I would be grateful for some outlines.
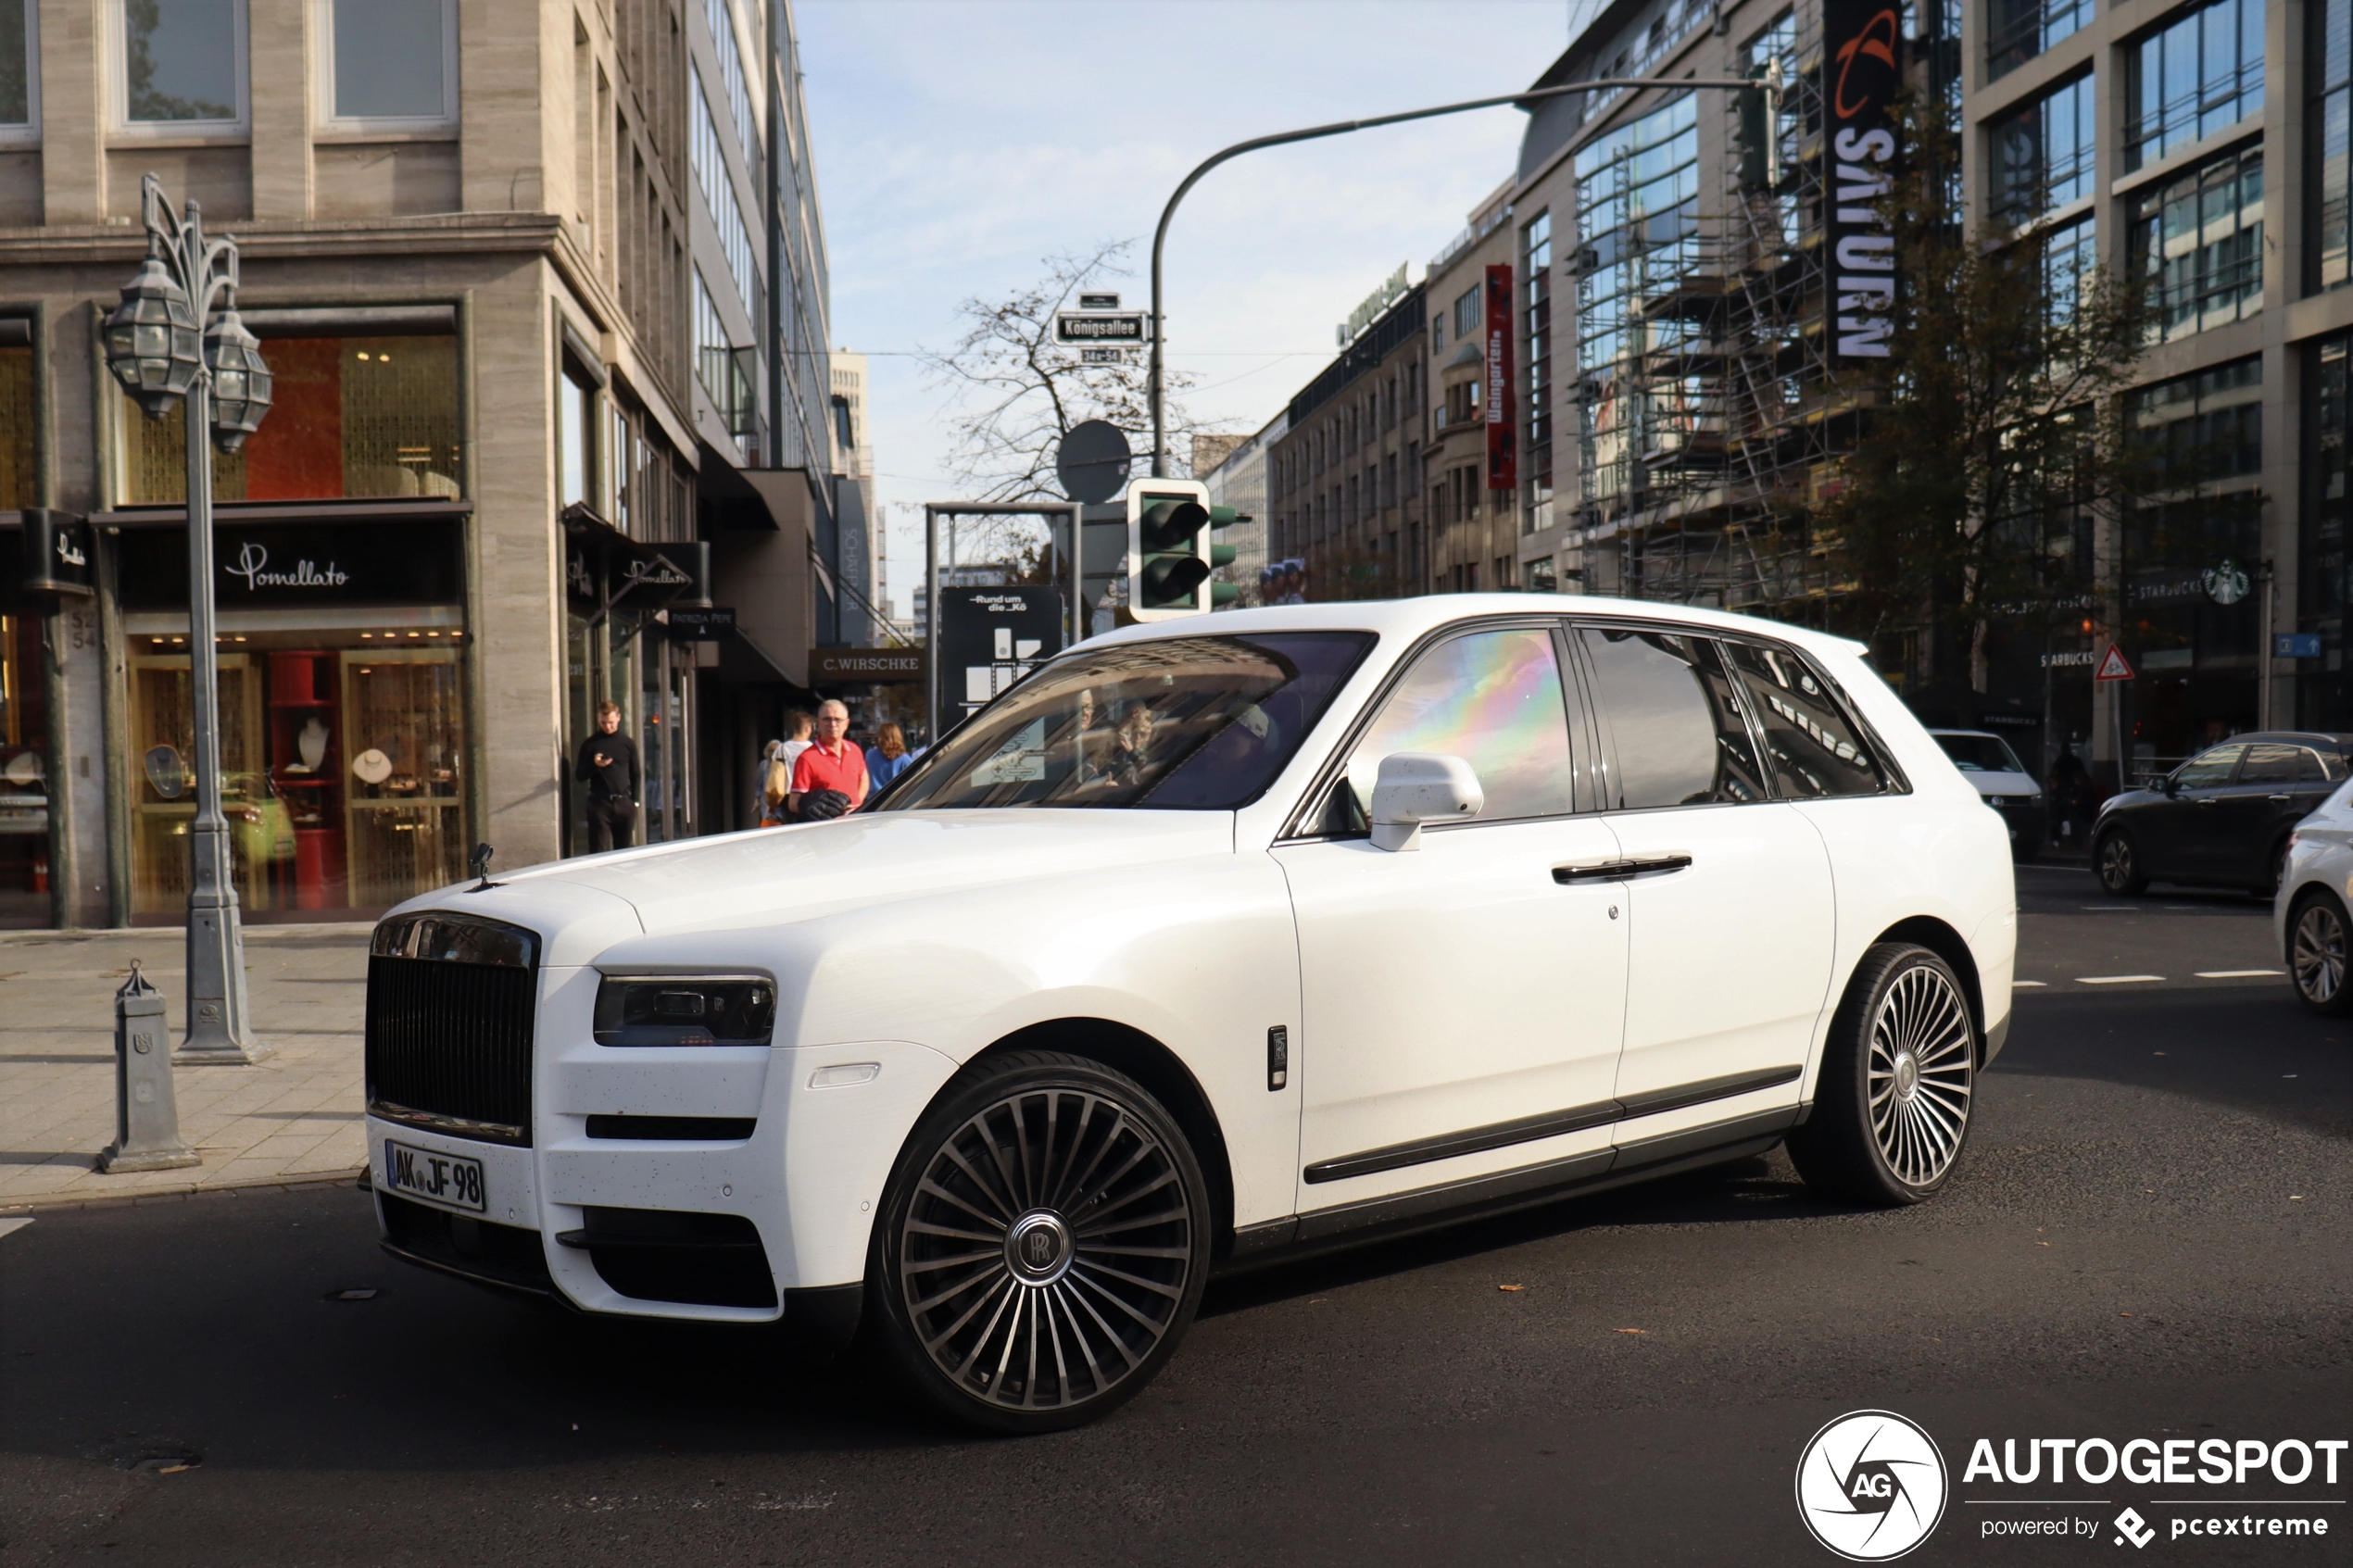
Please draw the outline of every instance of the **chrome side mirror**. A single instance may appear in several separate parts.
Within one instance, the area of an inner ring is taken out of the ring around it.
[[[1418,850],[1420,829],[1425,822],[1466,820],[1484,809],[1483,790],[1474,771],[1466,759],[1451,755],[1399,752],[1382,759],[1371,797],[1371,839],[1376,847],[1393,852]]]

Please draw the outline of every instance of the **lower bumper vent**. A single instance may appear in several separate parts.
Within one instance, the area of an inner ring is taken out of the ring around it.
[[[643,1300],[742,1308],[774,1308],[777,1301],[773,1276],[757,1227],[741,1215],[589,1206],[583,1228],[558,1234],[560,1245],[586,1251],[598,1275],[619,1294]]]
[[[484,1284],[552,1296],[557,1291],[546,1262],[539,1232],[479,1220],[393,1196],[378,1194],[385,1226],[384,1248],[405,1260]]]

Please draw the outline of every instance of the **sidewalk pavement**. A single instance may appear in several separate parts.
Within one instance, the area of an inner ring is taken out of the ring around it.
[[[134,958],[164,995],[176,1042],[185,1019],[184,935],[178,927],[123,931],[0,933],[0,1213],[44,1206],[358,1174],[366,1165],[362,1101],[362,1031],[368,924],[251,925],[245,932],[250,1012],[255,1031],[271,1053],[255,1067],[181,1067],[173,1074],[182,1138],[203,1156],[201,1166],[141,1173],[100,1174],[93,1162],[116,1132],[113,998]]]

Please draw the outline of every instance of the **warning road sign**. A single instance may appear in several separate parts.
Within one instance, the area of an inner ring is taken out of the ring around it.
[[[2118,645],[2110,643],[2095,671],[2095,680],[2098,682],[2127,681],[2135,679],[2135,673]]]

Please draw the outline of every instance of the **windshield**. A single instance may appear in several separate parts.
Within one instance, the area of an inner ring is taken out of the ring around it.
[[[1045,667],[942,740],[875,809],[892,810],[1018,807],[1228,809],[1249,802],[1273,782],[1374,640],[1370,633],[1342,632],[1158,639],[1078,652]]]
[[[1957,768],[1964,772],[2027,772],[2025,768],[2004,740],[1989,735],[1939,734],[1935,738]]]

